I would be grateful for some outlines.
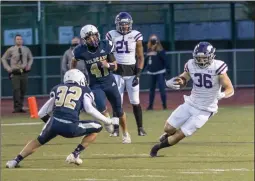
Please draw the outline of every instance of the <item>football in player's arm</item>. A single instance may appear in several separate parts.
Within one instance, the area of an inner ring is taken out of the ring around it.
[[[219,81],[221,86],[225,89],[224,91],[219,93],[218,96],[218,100],[219,100],[223,98],[228,98],[234,95],[234,91],[232,83],[227,73],[224,73],[219,75]],[[189,72],[184,71],[184,72],[177,77],[175,77],[167,81],[166,82],[167,87],[178,90],[186,86],[188,82],[191,78]]]
[[[214,59],[215,55],[215,49],[209,42],[200,42],[195,48],[193,54],[193,59],[191,59],[185,64],[184,71],[181,75],[178,76],[166,81],[166,85],[170,88],[178,90],[186,86],[187,83],[191,78],[193,82],[193,87],[190,96],[184,96],[185,102],[175,109],[165,123],[164,134],[160,135],[159,143],[153,146],[150,152],[151,157],[156,157],[159,150],[168,147],[173,146],[186,137],[190,136],[205,124],[213,115],[217,113],[218,107],[218,101],[224,98],[228,98],[234,95],[234,88],[227,74],[228,67],[223,61]],[[224,91],[220,91],[223,86]]]

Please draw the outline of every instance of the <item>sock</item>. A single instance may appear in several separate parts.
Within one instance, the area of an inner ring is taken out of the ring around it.
[[[115,124],[113,125],[114,127],[114,131],[118,131],[119,129],[119,125]]]
[[[113,124],[114,128],[114,131],[118,131],[119,129],[119,124]],[[117,116],[116,112],[113,112],[113,117],[117,117]]]
[[[18,163],[24,159],[20,154],[18,155],[17,156],[15,159],[17,162]]]
[[[138,128],[143,127],[142,118],[142,109],[140,104],[138,105],[132,105],[133,107],[133,111],[136,121],[136,123]]]
[[[166,148],[164,147],[169,147],[172,146],[168,143],[168,139],[165,139],[163,142],[159,143],[159,149]]]
[[[72,152],[75,158],[77,158],[80,153],[86,148],[84,147],[80,144],[79,144],[75,150],[73,151],[75,152]]]

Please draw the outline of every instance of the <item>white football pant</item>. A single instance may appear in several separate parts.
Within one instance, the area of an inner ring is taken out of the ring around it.
[[[116,80],[119,92],[121,96],[121,100],[123,105],[123,96],[125,88],[126,86],[126,90],[127,90],[130,103],[134,105],[138,105],[140,103],[139,96],[139,83],[137,86],[133,87],[132,86],[132,82],[135,76],[125,76],[123,77],[119,75],[114,74],[114,76]]]
[[[212,112],[208,112],[206,111],[200,110],[192,106],[187,103],[184,103],[174,110],[170,116],[167,121],[170,125],[177,129],[181,129],[185,136],[190,136],[205,124],[208,120],[213,114]]]

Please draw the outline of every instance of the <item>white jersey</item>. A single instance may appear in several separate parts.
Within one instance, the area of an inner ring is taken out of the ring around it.
[[[193,81],[193,87],[190,96],[184,96],[185,102],[201,110],[203,110],[211,112],[217,112],[218,106],[218,101],[217,96],[221,90],[221,86],[219,80],[219,75],[226,73],[228,69],[228,67],[226,63],[220,60],[216,60],[214,59],[211,65],[210,65],[206,68],[201,68],[195,63],[194,59],[190,59],[185,65],[184,70],[185,71],[189,73],[191,78]]]
[[[136,52],[136,42],[140,40],[143,40],[143,36],[142,35],[139,31],[133,30],[129,33],[124,35],[120,34],[119,32],[115,30],[110,30],[106,35],[106,39],[107,39],[113,42],[114,46],[115,46],[114,55],[118,64],[129,65],[137,64],[136,63],[136,58],[135,60]]]

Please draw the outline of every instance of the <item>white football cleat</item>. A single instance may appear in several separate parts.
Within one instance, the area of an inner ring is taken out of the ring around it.
[[[67,163],[72,164],[72,163],[77,165],[81,165],[83,163],[82,159],[79,158],[79,155],[76,159],[72,153],[71,154],[67,156],[66,161]]]
[[[12,161],[8,161],[6,164],[6,168],[15,168],[19,165],[18,164],[16,160],[10,160]]]
[[[122,138],[122,142],[123,144],[127,144],[131,143],[131,138],[128,132],[125,136],[123,133]]]

